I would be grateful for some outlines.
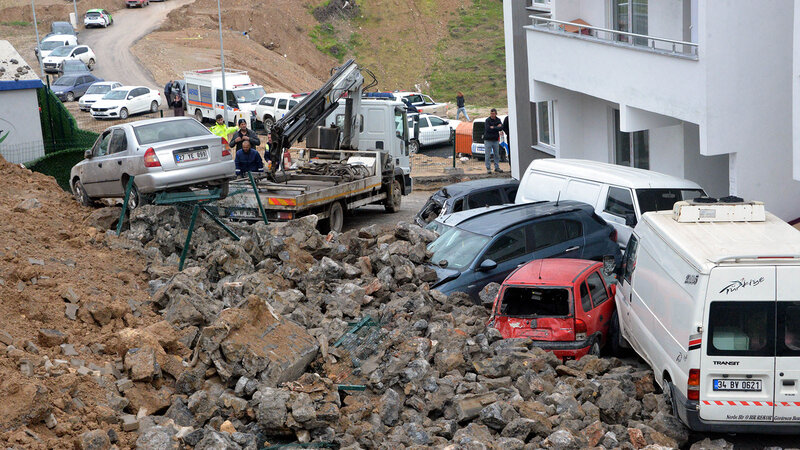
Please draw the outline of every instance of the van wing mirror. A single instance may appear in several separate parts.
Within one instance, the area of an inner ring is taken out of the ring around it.
[[[497,267],[497,263],[493,260],[491,259],[487,259],[482,262],[478,268],[479,271],[489,271],[494,269]]]

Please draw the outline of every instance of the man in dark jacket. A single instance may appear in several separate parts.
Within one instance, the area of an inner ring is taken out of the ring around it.
[[[257,136],[255,132],[247,128],[247,124],[245,119],[239,119],[238,124],[239,130],[234,133],[229,144],[231,148],[235,147],[237,151],[242,149],[242,141],[249,141],[253,149],[261,144],[259,137]]]
[[[504,154],[505,153],[501,159],[502,162],[510,162],[510,148],[511,142],[510,144],[509,123],[509,114],[504,119],[502,123],[502,129],[505,137],[505,141],[506,145]]]
[[[235,163],[237,175],[244,176],[249,172],[263,172],[263,162],[259,153],[250,147],[250,141],[244,140],[242,143],[242,148],[236,152]]]
[[[501,173],[502,171],[499,166],[499,136],[502,131],[502,123],[498,117],[496,109],[492,108],[490,113],[490,117],[485,120],[484,138],[484,152],[485,166],[488,173],[491,173],[490,161],[490,157],[493,157],[495,169],[495,172]]]
[[[168,81],[164,88],[164,95],[166,100],[169,107],[172,107],[172,95],[171,97],[172,91],[172,81]]]

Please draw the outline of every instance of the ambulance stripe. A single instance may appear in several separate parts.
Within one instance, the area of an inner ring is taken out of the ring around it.
[[[700,339],[693,339],[695,340],[690,340],[689,343],[690,346],[694,345],[698,345],[701,344],[702,340]]]
[[[800,407],[800,402],[779,402],[775,403],[771,402],[755,401],[710,401],[704,400],[700,402],[704,405],[725,406],[781,406],[788,407],[793,406]]]

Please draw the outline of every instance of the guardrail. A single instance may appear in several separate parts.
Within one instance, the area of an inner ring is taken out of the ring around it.
[[[536,15],[530,15],[531,25],[525,28],[541,31],[567,35],[583,39],[606,43],[673,56],[692,59],[698,59],[698,44],[689,42],[633,33],[578,23],[558,20]],[[568,31],[567,27],[575,27]]]

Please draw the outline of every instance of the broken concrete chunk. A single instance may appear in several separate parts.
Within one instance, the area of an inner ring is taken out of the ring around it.
[[[71,303],[69,303],[65,305],[65,315],[68,319],[72,320],[76,320],[76,316],[79,308],[77,304]]]
[[[161,374],[160,369],[156,361],[156,356],[153,348],[131,348],[125,355],[124,364],[125,362],[125,369],[130,373],[130,378],[134,381],[150,380],[155,377]]]
[[[73,344],[69,344],[63,343],[65,344],[60,344],[61,352],[64,356],[76,356],[79,354],[78,353],[74,348]]]
[[[66,342],[67,336],[61,332],[57,330],[51,329],[45,329],[43,328],[38,330],[38,340],[41,345],[45,347],[53,347],[61,344]]]
[[[13,337],[10,334],[3,330],[0,330],[0,342],[6,345],[12,345],[13,341]]]
[[[35,198],[29,198],[17,204],[14,208],[14,212],[26,212],[31,210],[37,208],[41,207],[41,203]]]

